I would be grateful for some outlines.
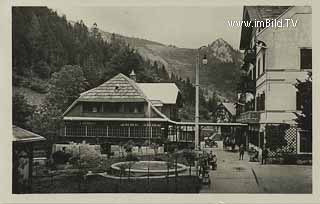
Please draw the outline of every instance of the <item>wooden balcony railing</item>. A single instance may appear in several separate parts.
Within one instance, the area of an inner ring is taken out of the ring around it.
[[[256,111],[246,111],[248,112],[241,113],[236,119],[237,122],[246,123],[258,123],[260,119],[260,112]]]

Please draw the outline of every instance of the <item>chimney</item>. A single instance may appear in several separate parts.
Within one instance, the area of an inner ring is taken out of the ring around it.
[[[130,76],[131,79],[136,82],[136,75],[134,71],[135,70],[132,70],[129,76]]]

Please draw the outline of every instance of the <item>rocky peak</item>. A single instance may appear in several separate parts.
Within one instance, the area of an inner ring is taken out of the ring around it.
[[[226,42],[223,38],[219,38],[213,42],[209,45],[209,48],[211,53],[210,55],[216,59],[222,62],[227,62],[225,63],[232,62],[230,63],[234,62],[234,60],[233,58],[235,50],[232,48],[230,44]]]

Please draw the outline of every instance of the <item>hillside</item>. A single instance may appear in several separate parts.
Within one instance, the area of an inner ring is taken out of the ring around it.
[[[242,54],[236,50],[223,39],[219,38],[201,50],[201,54],[206,54],[209,61],[208,65],[200,70],[200,83],[202,88],[206,89],[207,95],[211,95],[214,90],[218,95],[221,100],[234,100],[236,96],[235,91],[236,84],[239,76],[239,69],[242,59]],[[166,45],[156,42],[137,38],[133,38],[115,34],[119,38],[121,38],[127,42],[130,46],[134,47],[145,60],[156,61],[165,66],[169,74],[173,73],[183,79],[189,78],[193,84],[195,80],[195,61],[197,50],[195,49],[181,48],[170,45]],[[104,40],[110,41],[112,34],[105,31],[100,31]]]
[[[53,74],[59,72],[64,65],[78,65],[82,68],[86,81],[86,89],[97,86],[115,74],[121,72],[127,74],[134,68],[140,81],[151,82],[172,81],[178,83],[179,79],[185,79],[185,83],[180,83],[180,88],[184,86],[188,87],[184,92],[188,99],[194,99],[194,88],[186,84],[195,82],[195,58],[197,53],[197,49],[181,48],[171,45],[167,45],[149,40],[112,34],[98,29],[96,25],[90,28],[81,21],[75,22],[68,21],[66,16],[58,16],[56,12],[44,7],[13,8],[13,84],[14,92],[23,94],[30,104],[41,105],[45,94],[48,93],[49,82]],[[235,88],[239,74],[239,68],[242,57],[240,52],[234,49],[220,37],[201,51],[201,55],[206,54],[210,63],[200,69],[200,82],[204,97],[208,100],[216,93],[221,100],[235,100]],[[130,48],[135,48],[136,52]]]

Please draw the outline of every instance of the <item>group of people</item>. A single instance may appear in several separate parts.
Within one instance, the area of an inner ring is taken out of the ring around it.
[[[205,151],[201,154],[199,162],[201,174],[203,175],[210,169],[215,170],[217,167],[217,158],[215,154],[214,155],[212,151],[211,150],[209,154]]]
[[[209,173],[210,167],[213,171],[214,170],[217,168],[217,158],[215,154],[211,151],[210,151],[209,155],[207,152],[203,151],[199,158],[199,164],[200,168],[199,175],[201,175],[203,184],[210,184],[210,178]]]
[[[250,157],[250,161],[257,162],[259,161],[259,151],[252,147],[249,151]],[[266,164],[268,156],[268,149],[264,146],[263,145],[261,160],[261,164]],[[243,144],[241,144],[239,148],[239,160],[243,160],[245,149]]]

